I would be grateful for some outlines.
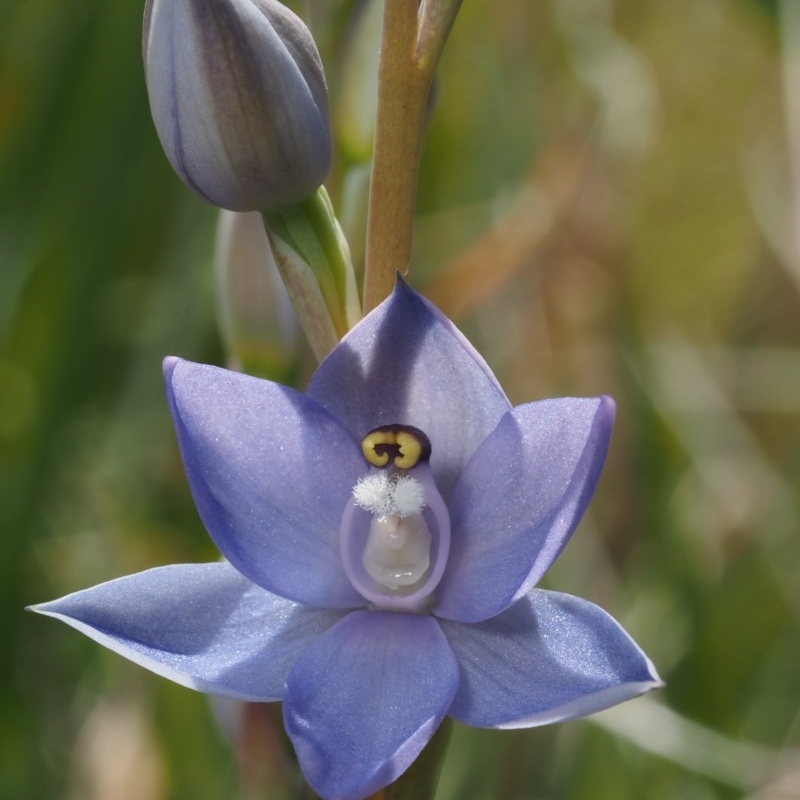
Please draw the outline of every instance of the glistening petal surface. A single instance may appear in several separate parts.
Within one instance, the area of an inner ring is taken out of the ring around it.
[[[305,650],[288,677],[284,708],[285,725],[308,783],[326,800],[353,800],[364,798],[396,779],[413,761],[439,725],[450,704],[458,682],[458,669],[452,652],[437,622],[432,617],[388,612],[354,611]]]
[[[617,622],[600,608],[587,601],[566,594],[534,589],[530,594],[498,617],[473,625],[442,621],[441,625],[458,659],[461,671],[459,687],[448,714],[466,724],[483,727],[525,727],[563,721],[588,715],[647,692],[662,685],[650,661]]]
[[[433,610],[436,615],[465,622],[475,622],[490,618],[504,610],[536,584],[565,546],[590,500],[605,460],[614,414],[614,404],[608,397],[547,400],[520,406],[507,413],[470,460],[454,490],[450,504],[452,531],[450,559],[438,591],[439,599]]]
[[[309,384],[308,393],[335,416],[358,441],[374,427],[396,423],[413,425],[424,431],[432,442],[431,466],[441,493],[447,499],[458,475],[479,444],[495,427],[510,405],[486,363],[449,320],[399,278],[393,294],[350,332],[321,364]]]
[[[161,567],[125,577],[31,608],[38,612],[61,620],[122,656],[180,684],[207,693],[255,701],[281,700],[286,676],[305,646],[339,620],[346,611],[321,611],[284,600],[258,587],[225,562]]]
[[[281,597],[321,607],[356,607],[364,602],[346,578],[339,554],[339,528],[342,514],[356,480],[367,471],[359,447],[326,411],[301,393],[284,386],[225,370],[169,358],[165,363],[166,384],[186,472],[200,516],[223,555],[248,578]]]

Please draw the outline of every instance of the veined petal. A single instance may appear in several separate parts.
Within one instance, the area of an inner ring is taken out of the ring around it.
[[[609,397],[547,400],[520,406],[507,413],[473,456],[454,490],[450,505],[452,532],[450,559],[438,591],[439,599],[433,610],[436,615],[464,622],[477,622],[495,616],[529,591],[537,583],[563,549],[589,503],[605,460],[614,414],[614,403]]]
[[[158,135],[170,163],[186,184],[203,198],[226,209],[244,211],[266,211],[298,203],[311,195],[327,176],[332,156],[327,93],[322,65],[310,31],[293,12],[275,0],[147,0],[143,30],[143,54],[150,107]]]
[[[207,564],[169,565],[118,579],[30,608],[34,611],[57,618],[124,657],[172,681],[203,692],[254,701],[272,701],[281,699],[287,674],[306,645],[329,628],[347,612],[315,609],[280,598],[254,584],[225,562]]]
[[[304,395],[287,387],[226,370],[168,358],[165,362],[166,385],[185,468],[198,511],[210,535],[224,555],[239,571],[266,589],[285,598],[321,607],[357,607],[364,602],[345,576],[339,553],[339,529],[342,514],[356,480],[367,471],[358,446],[330,414]]]
[[[663,685],[650,661],[618,623],[604,611],[590,602],[565,594],[536,589],[498,617],[476,624],[466,624],[442,621],[441,625],[457,657],[461,672],[459,687],[448,715],[472,726],[504,728],[529,727],[583,717],[657,688]]]
[[[495,427],[510,405],[494,376],[482,358],[448,319],[399,278],[393,294],[350,332],[321,364],[309,383],[308,394],[331,412],[358,441],[375,427],[397,423],[415,426],[427,434],[432,444],[431,466],[441,494],[447,499],[458,475],[478,446]]]
[[[360,800],[392,782],[407,769],[435,731],[447,711],[458,683],[458,668],[452,652],[437,622],[432,617],[389,612],[354,611],[305,650],[288,676],[284,705],[285,725],[308,783],[326,800]]]

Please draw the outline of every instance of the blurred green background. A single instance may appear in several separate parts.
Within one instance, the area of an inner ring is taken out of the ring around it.
[[[476,731],[456,726],[438,797],[442,800],[660,800],[787,800],[800,797],[800,126],[800,4],[794,0],[466,0],[446,50],[422,166],[412,281],[453,317],[487,358],[515,404],[545,396],[610,393],[619,405],[609,462],[588,516],[546,583],[591,599],[619,618],[659,667],[667,689],[587,720],[523,732]],[[217,364],[226,361],[215,323],[211,264],[216,211],[187,193],[161,154],[149,115],[141,65],[141,0],[4,0],[0,52],[0,797],[16,800],[200,800],[236,797],[237,763],[205,697],[151,676],[56,622],[23,613],[22,607],[155,565],[217,558],[191,504],[161,387],[160,360],[167,353]],[[361,3],[313,0],[294,6],[312,19],[327,68],[341,152],[329,187],[341,208],[358,150],[357,108],[371,82],[354,80],[352,22]],[[307,355],[295,371],[308,374]]]

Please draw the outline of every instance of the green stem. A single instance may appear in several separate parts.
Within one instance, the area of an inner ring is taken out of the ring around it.
[[[422,0],[419,13],[419,31],[417,45],[417,58],[432,74],[438,63],[448,36],[462,3],[462,0]]]
[[[379,70],[378,99],[368,218],[365,266],[364,312],[373,309],[391,292],[397,271],[405,273],[408,269],[411,255],[414,212],[419,164],[429,92],[438,62],[462,0],[424,0],[419,4],[413,0],[385,0]]]
[[[367,230],[364,295],[364,310],[369,312],[391,293],[397,271],[406,272],[410,261],[413,223],[419,161],[427,98],[435,67],[428,58],[420,59],[417,52],[418,28],[418,3],[414,0],[385,0],[379,71],[378,99]]]
[[[328,196],[323,186],[312,197],[297,205],[266,214],[265,221],[269,231],[279,236],[308,263],[312,270],[328,307],[337,333],[341,338],[360,317],[352,269],[346,243],[340,231]]]
[[[298,315],[301,324],[317,357],[321,360],[361,317],[359,298],[348,246],[334,213],[330,200],[323,186],[312,197],[298,205],[262,214],[264,222],[277,265]]]

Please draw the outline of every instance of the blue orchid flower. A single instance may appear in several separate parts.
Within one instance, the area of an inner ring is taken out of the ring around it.
[[[548,400],[512,407],[486,364],[448,319],[400,280],[392,296],[356,326],[320,365],[304,394],[279,384],[173,358],[165,361],[166,386],[185,467],[200,517],[225,559],[219,563],[166,566],[126,577],[36,607],[156,673],[200,691],[251,701],[282,701],[286,728],[309,784],[326,800],[358,800],[389,784],[410,766],[446,715],[468,725],[498,728],[525,727],[582,717],[661,686],[653,665],[618,623],[596,605],[570,595],[534,588],[567,542],[590,500],[606,455],[615,408],[610,398]]]

